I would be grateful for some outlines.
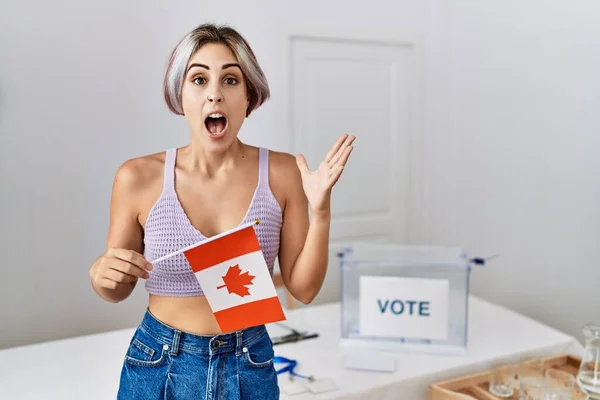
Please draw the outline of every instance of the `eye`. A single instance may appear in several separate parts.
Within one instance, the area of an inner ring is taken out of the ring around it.
[[[198,77],[193,80],[193,81],[195,84],[200,85],[206,83],[206,82],[205,78],[201,77]]]
[[[229,85],[234,85],[238,82],[236,78],[232,77],[229,77],[225,79],[225,82]]]

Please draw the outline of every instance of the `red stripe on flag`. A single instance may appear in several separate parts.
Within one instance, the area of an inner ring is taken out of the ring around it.
[[[256,236],[253,225],[241,230],[207,243],[201,243],[198,246],[184,252],[185,255],[193,271],[197,272],[231,259],[237,257],[260,250],[260,245]]]
[[[244,304],[219,311],[214,314],[220,327],[223,332],[230,332],[252,326],[256,326],[269,323],[285,320],[285,316],[278,297],[273,297],[260,300]]]

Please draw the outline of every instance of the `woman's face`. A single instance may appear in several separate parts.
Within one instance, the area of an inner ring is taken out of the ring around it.
[[[201,47],[191,58],[188,64],[182,89],[182,103],[184,114],[194,136],[210,149],[223,149],[229,147],[237,137],[240,128],[245,119],[248,102],[245,80],[236,57],[226,45],[210,43]]]

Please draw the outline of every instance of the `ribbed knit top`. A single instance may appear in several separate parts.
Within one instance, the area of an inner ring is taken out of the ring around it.
[[[175,165],[177,148],[166,150],[163,188],[162,193],[150,210],[145,226],[144,255],[149,262],[206,239],[204,235],[193,226],[179,201],[175,188]],[[282,223],[282,212],[279,204],[270,189],[269,182],[269,150],[264,148],[259,148],[259,164],[258,183],[246,214],[239,226],[259,218],[259,224],[254,226],[267,265],[271,274],[275,260],[279,252],[280,234]],[[203,295],[203,291],[184,254],[181,253],[155,264],[150,273],[150,278],[145,281],[145,288],[150,294],[179,297]]]

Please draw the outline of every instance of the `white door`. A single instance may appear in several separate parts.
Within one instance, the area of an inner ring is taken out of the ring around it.
[[[372,0],[367,4],[351,6],[343,0],[290,2],[261,0],[257,3],[243,2],[202,2],[203,15],[213,21],[230,23],[248,39],[269,79],[272,97],[261,109],[246,121],[241,136],[243,140],[287,152],[305,154],[310,168],[315,168],[339,135],[345,132],[357,135],[355,150],[342,178],[335,187],[333,196],[330,263],[325,284],[315,303],[339,299],[339,269],[336,253],[340,246],[352,241],[389,241],[408,243],[419,237],[421,185],[420,83],[422,74],[420,38],[424,36],[428,11],[427,2],[390,2],[386,0]],[[192,14],[189,21],[197,21]]]
[[[340,134],[349,133],[357,136],[355,149],[341,179],[335,187],[332,199],[331,257],[326,286],[319,300],[333,300],[337,295],[339,288],[336,253],[344,244],[354,241],[377,241],[406,243],[410,241],[411,213],[415,211],[411,200],[416,196],[411,187],[411,157],[420,153],[413,148],[415,134],[411,126],[411,118],[416,110],[413,68],[413,48],[408,44],[306,37],[291,37],[291,106],[292,152],[306,154],[310,166],[316,166]]]

